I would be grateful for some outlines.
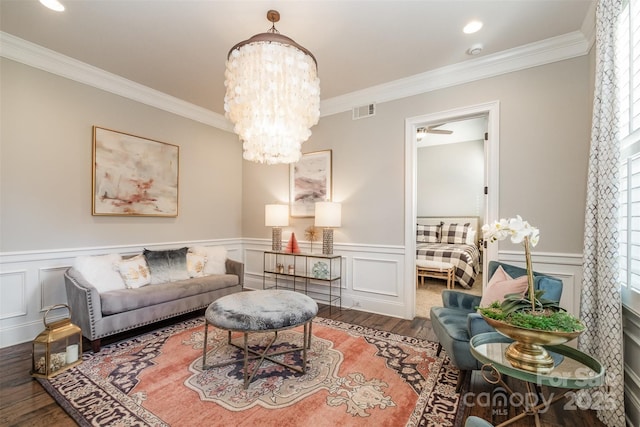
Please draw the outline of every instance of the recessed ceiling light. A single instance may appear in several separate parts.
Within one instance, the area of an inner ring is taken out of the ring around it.
[[[480,21],[474,20],[472,21],[471,21],[463,28],[463,32],[467,34],[471,34],[476,32],[480,30],[484,24]]]
[[[41,4],[52,10],[59,12],[65,11],[65,7],[57,0],[39,0]]]

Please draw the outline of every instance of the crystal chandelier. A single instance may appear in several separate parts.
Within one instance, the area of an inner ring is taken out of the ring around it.
[[[288,37],[280,34],[275,28],[275,22],[279,22],[280,16],[277,11],[271,10],[267,13],[267,18],[273,25],[268,32],[258,34],[233,46],[229,52],[226,64],[225,79],[226,93],[224,101],[225,115],[234,125],[234,132],[238,134],[243,144],[243,156],[246,160],[270,164],[298,162],[301,155],[301,144],[311,136],[310,128],[318,122],[319,117],[320,91],[316,60],[310,52]]]

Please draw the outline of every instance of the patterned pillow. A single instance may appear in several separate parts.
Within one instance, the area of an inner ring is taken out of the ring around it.
[[[471,223],[460,224],[454,223],[442,225],[442,234],[441,241],[442,243],[457,244],[464,244],[466,241],[467,233]]]
[[[196,254],[188,251],[187,256],[187,269],[190,277],[194,278],[197,277],[204,277],[204,272],[206,260],[206,256]]]
[[[440,243],[441,227],[442,223],[437,225],[431,225],[417,224],[417,237],[416,241],[420,243]]]
[[[125,259],[117,264],[117,267],[124,281],[127,288],[138,288],[150,284],[150,274],[145,257],[141,254],[131,258]]]
[[[143,254],[149,267],[151,275],[151,285],[189,279],[189,274],[187,268],[187,255],[188,247],[183,248],[172,250],[159,250],[155,251],[144,249]]]

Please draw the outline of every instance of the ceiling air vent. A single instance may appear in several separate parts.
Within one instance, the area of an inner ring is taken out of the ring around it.
[[[353,108],[353,120],[369,117],[374,116],[375,114],[375,105],[376,104],[373,103],[369,104]]]

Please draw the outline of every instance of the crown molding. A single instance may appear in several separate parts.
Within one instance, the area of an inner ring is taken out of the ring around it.
[[[588,53],[593,43],[593,37],[586,37],[580,30],[571,33],[490,55],[466,61],[321,101],[321,116],[328,116],[351,110],[355,106],[373,103],[387,102],[524,69],[581,56]],[[0,56],[85,84],[92,86],[165,111],[227,131],[232,132],[234,127],[224,116],[87,64],[4,32],[0,32]]]
[[[233,125],[223,116],[219,114],[121,77],[85,63],[4,32],[0,32],[0,56],[106,91],[177,115],[227,131],[233,131]]]
[[[321,106],[321,116],[327,116],[351,110],[354,106],[391,101],[478,80],[537,66],[581,56],[588,53],[593,42],[587,39],[581,31],[570,33],[479,58],[473,59],[372,87],[322,101]]]

